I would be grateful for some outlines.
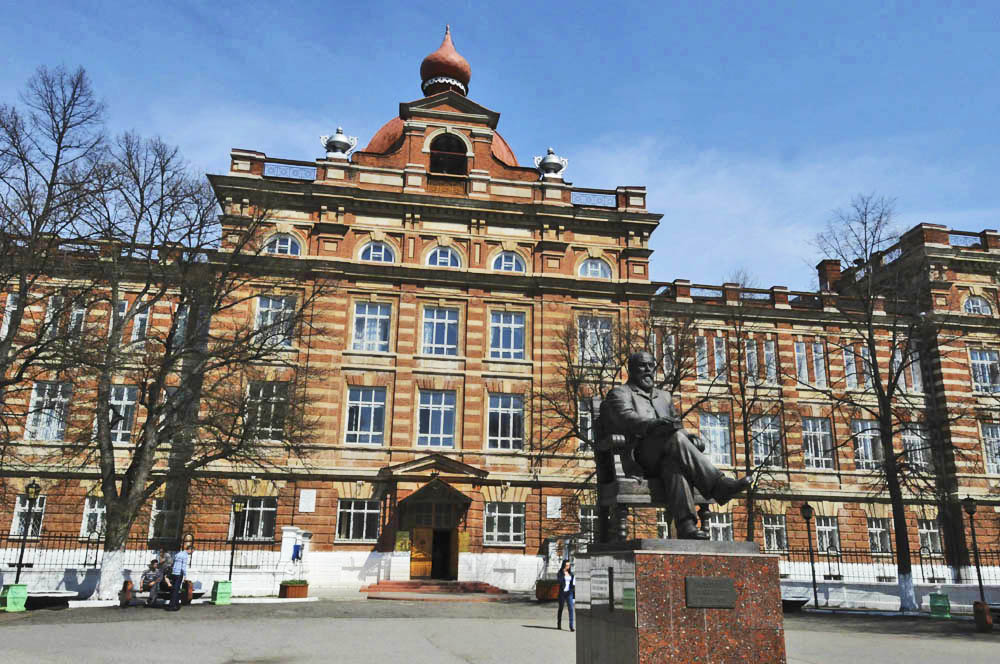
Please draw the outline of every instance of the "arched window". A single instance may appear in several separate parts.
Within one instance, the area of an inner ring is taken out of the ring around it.
[[[988,315],[992,315],[992,309],[988,301],[984,298],[980,296],[969,296],[964,303],[964,311],[969,314]]]
[[[496,256],[493,262],[493,269],[498,271],[521,272],[525,272],[525,264],[522,258],[516,253],[509,251],[505,251]]]
[[[387,243],[375,241],[370,243],[363,248],[361,255],[361,260],[365,261],[390,263],[394,262],[394,253],[391,247]]]
[[[461,267],[461,262],[457,252],[453,249],[448,247],[437,247],[428,255],[427,266],[448,267]]]
[[[466,175],[468,166],[467,151],[465,143],[454,134],[444,133],[433,139],[430,146],[430,172],[454,175]]]
[[[593,278],[610,279],[612,275],[610,266],[602,260],[594,258],[588,258],[581,263],[579,270],[579,276]]]
[[[272,237],[268,242],[265,248],[266,253],[277,255],[287,255],[296,256],[300,255],[300,245],[298,241],[290,235],[286,234],[280,234]]]

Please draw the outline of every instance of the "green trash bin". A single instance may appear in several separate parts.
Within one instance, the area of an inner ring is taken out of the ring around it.
[[[931,616],[937,618],[950,618],[950,601],[947,594],[940,592],[931,592],[929,598]]]
[[[4,585],[0,594],[0,609],[7,612],[21,612],[25,611],[25,605],[28,593],[26,584],[10,584]]]
[[[211,598],[212,604],[219,605],[227,605],[231,604],[232,582],[228,580],[220,581],[218,580],[213,583]]]

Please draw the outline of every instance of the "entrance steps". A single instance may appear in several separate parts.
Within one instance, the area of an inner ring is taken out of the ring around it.
[[[368,599],[423,601],[496,601],[504,599],[508,592],[487,583],[475,581],[451,581],[427,579],[415,579],[406,581],[385,580],[361,588],[360,592],[367,593]]]

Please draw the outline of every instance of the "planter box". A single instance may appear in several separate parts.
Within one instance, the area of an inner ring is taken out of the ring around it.
[[[304,598],[308,596],[308,584],[300,585],[290,585],[282,583],[279,587],[279,598]]]
[[[9,612],[21,612],[25,611],[25,604],[27,597],[27,584],[10,584],[3,586],[2,592],[0,592],[0,609]]]
[[[536,583],[535,593],[537,601],[554,601],[558,599],[558,595],[559,589],[558,580],[553,579],[537,580]]]
[[[211,598],[211,603],[217,605],[227,605],[231,604],[232,586],[232,582],[228,580],[218,580],[213,583]]]

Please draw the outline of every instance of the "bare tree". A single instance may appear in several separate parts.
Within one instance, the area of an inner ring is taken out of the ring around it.
[[[815,242],[824,255],[851,266],[836,285],[838,295],[832,298],[844,327],[839,343],[830,343],[832,353],[844,359],[846,375],[823,390],[841,415],[853,423],[850,441],[855,447],[855,458],[864,460],[873,493],[887,495],[892,509],[901,609],[917,609],[912,580],[911,549],[904,507],[907,493],[918,496],[927,490],[942,499],[953,482],[954,461],[946,459],[954,452],[947,439],[947,421],[958,414],[939,412],[925,395],[923,367],[930,352],[940,354],[950,343],[943,339],[943,327],[930,312],[929,266],[924,258],[901,259],[904,253],[893,225],[893,200],[873,195],[856,196],[847,209],[838,211]],[[897,447],[893,442],[902,438],[903,444]]]

